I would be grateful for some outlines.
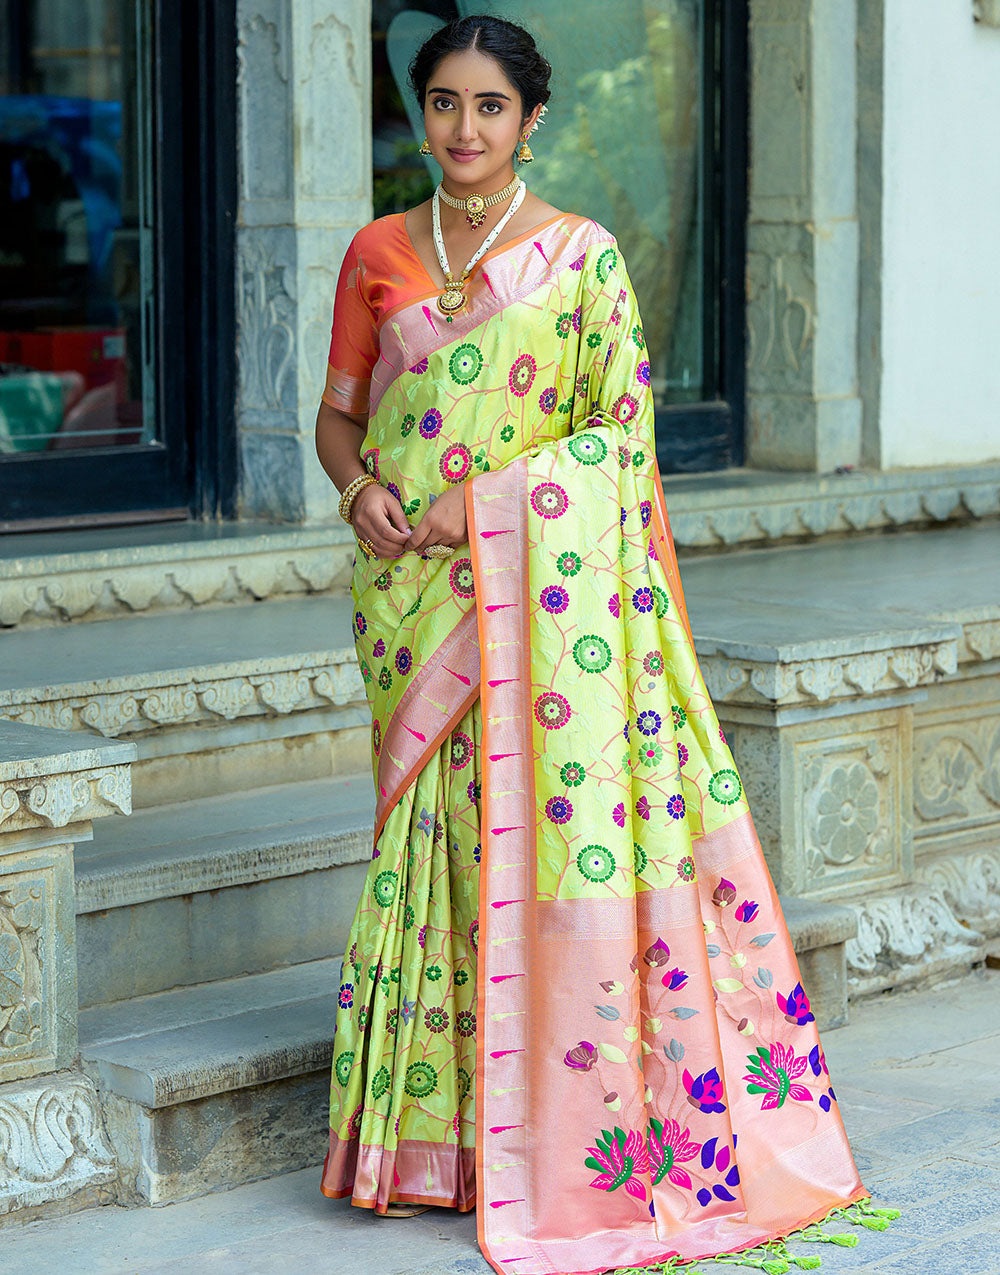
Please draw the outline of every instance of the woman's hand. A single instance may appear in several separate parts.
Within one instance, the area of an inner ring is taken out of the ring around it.
[[[432,503],[413,529],[403,548],[420,553],[428,545],[439,544],[457,547],[465,542],[468,538],[464,484],[459,484],[440,494]]]
[[[365,486],[354,498],[351,508],[351,524],[360,540],[369,539],[374,546],[378,557],[397,558],[404,550],[404,545],[410,534],[410,527],[398,499],[377,482]]]

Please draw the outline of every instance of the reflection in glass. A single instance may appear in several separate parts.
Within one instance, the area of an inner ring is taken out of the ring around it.
[[[149,111],[143,112],[144,64],[143,0],[0,0],[0,460],[78,448],[108,448],[154,442],[145,324],[151,276],[145,134]]]
[[[704,344],[709,300],[704,289],[703,196],[704,3],[700,0],[508,0],[501,5],[476,0],[408,6],[404,0],[375,0],[373,12],[375,107],[374,118],[375,216],[403,209],[428,197],[440,175],[438,165],[415,154],[423,133],[422,118],[406,84],[406,68],[415,49],[445,18],[490,10],[526,25],[553,63],[552,96],[545,122],[531,138],[536,163],[517,169],[536,193],[556,206],[590,216],[608,228],[621,245],[642,310],[656,404],[698,402],[714,396],[703,371],[711,362]]]

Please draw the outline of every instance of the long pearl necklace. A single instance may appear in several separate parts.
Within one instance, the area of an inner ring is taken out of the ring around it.
[[[445,248],[440,221],[440,185],[435,189],[432,201],[432,220],[434,241],[439,264],[446,281],[445,289],[437,299],[438,308],[450,321],[453,315],[462,311],[467,303],[464,288],[472,270],[488,250],[519,207],[525,196],[527,188],[523,181],[516,177],[518,185],[510,205],[496,225],[464,268],[460,280],[453,279]]]

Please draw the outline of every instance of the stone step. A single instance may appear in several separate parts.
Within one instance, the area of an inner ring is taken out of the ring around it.
[[[140,810],[127,819],[102,821],[92,841],[78,845],[76,853],[77,954],[80,1006],[89,1006],[331,956],[342,951],[370,857],[375,802],[371,773],[280,785]]]
[[[131,770],[135,808],[356,770],[369,751],[370,716],[353,646],[350,597],[281,598],[262,607],[204,608],[194,614],[175,612],[8,633],[0,645],[0,716],[30,724],[85,732],[136,743],[138,757]]]
[[[267,598],[314,593],[344,594],[349,591],[355,541],[351,529],[339,520],[335,525],[311,528],[285,527],[253,522],[220,524],[193,522],[62,530],[0,536],[0,627],[36,627],[129,616],[140,613],[253,603]]]
[[[340,959],[326,959],[279,970],[136,998],[119,1004],[80,1011],[81,1064],[99,1091],[106,1127],[120,1166],[119,1204],[165,1204],[322,1162],[327,1143],[326,1116]]]
[[[311,961],[260,974],[218,980],[81,1010],[79,1025],[82,1066],[99,1091],[106,1126],[120,1165],[120,1204],[164,1204],[322,1162],[326,1147],[325,1121],[340,959]],[[821,1029],[847,1021],[843,942],[854,933],[855,919],[851,910],[824,903],[781,900]]]

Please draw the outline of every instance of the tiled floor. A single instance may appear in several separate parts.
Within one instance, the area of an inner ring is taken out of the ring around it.
[[[796,1252],[820,1255],[828,1275],[872,1271],[885,1275],[1000,1275],[1000,972],[980,972],[935,990],[882,996],[854,1007],[849,1027],[824,1035],[824,1046],[863,1178],[878,1200],[905,1210],[887,1233],[861,1232],[858,1248],[792,1245]],[[5,1268],[37,1275],[383,1275],[485,1275],[489,1270],[476,1245],[474,1218],[439,1209],[412,1220],[385,1220],[320,1195],[316,1168],[155,1210],[94,1209],[57,1220],[6,1229],[0,1238]],[[703,1264],[702,1272],[731,1269]]]

